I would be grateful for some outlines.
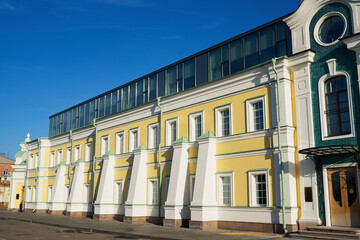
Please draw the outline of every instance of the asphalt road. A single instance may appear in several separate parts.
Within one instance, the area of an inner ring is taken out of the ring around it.
[[[32,223],[20,221],[12,220],[0,220],[0,240],[50,240],[64,240],[68,239],[75,240],[106,240],[139,239],[146,240],[143,238],[133,238],[123,237],[118,235],[102,234],[101,233],[85,232],[77,230],[58,227],[49,226],[41,224]]]

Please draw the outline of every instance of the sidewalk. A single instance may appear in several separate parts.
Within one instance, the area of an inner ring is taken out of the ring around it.
[[[204,239],[208,240],[229,239],[250,239],[248,240],[257,239],[279,239],[283,237],[282,235],[262,233],[221,230],[205,231],[188,229],[186,228],[170,228],[147,223],[148,224],[129,224],[114,220],[95,220],[88,218],[75,219],[61,215],[52,215],[36,213],[14,212],[0,209],[0,219],[9,219],[43,224],[60,227],[80,230],[83,231],[91,231],[100,233],[104,233],[120,235],[123,237],[130,237],[153,239],[175,239],[179,240],[186,239],[193,239],[199,240]]]

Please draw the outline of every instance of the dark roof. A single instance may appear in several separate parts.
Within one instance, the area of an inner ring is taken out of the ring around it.
[[[299,153],[308,155],[309,156],[323,156],[330,155],[349,154],[353,154],[360,153],[360,146],[354,145],[335,145],[331,146],[325,146],[310,148],[300,150]]]

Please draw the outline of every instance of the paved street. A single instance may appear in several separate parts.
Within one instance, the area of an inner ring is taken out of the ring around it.
[[[0,220],[0,240],[39,240],[43,239],[60,240],[70,239],[83,240],[107,240],[114,239],[118,240],[125,239],[145,239],[147,238],[142,238],[122,237],[121,235],[117,235],[97,233],[87,231],[83,231],[64,228],[58,227],[49,226],[41,224],[25,222],[13,220]]]

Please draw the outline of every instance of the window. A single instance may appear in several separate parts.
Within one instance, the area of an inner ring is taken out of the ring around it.
[[[166,70],[167,90],[167,95],[169,95],[175,93],[177,89],[176,86],[176,66],[173,67]]]
[[[124,132],[120,132],[116,134],[116,143],[115,150],[116,154],[120,154],[124,153],[124,141],[125,137],[124,136]]]
[[[209,59],[210,67],[209,65],[210,73],[210,81],[213,81],[221,78],[221,48],[216,48],[218,49],[213,50],[210,52],[209,53]]]
[[[53,186],[48,186],[48,197],[47,202],[51,202],[52,196],[52,194]]]
[[[183,71],[182,71],[183,69],[182,64],[178,64],[180,65],[177,65],[177,73],[176,82],[177,90],[178,92],[183,90]]]
[[[33,154],[30,154],[30,158],[28,164],[28,168],[31,169],[33,168],[34,156]]]
[[[246,101],[246,106],[247,128],[247,132],[262,130],[266,128],[266,120],[265,115],[266,117],[265,110],[265,96],[264,96],[252,99]]]
[[[190,203],[193,199],[194,192],[195,182],[195,175],[190,175]]]
[[[121,181],[116,181],[114,184],[114,204],[122,204],[123,200],[123,182]]]
[[[85,146],[85,161],[91,161],[92,153],[92,143],[87,143]]]
[[[158,124],[156,123],[157,124],[152,124],[148,126],[148,144],[149,148],[157,148],[159,144],[159,133]]]
[[[3,171],[3,175],[8,175],[8,169],[6,169]]]
[[[349,103],[347,85],[346,76],[340,76],[329,79],[325,83],[325,100],[326,108],[325,113],[326,117],[327,125],[328,136],[335,136],[347,134],[351,133],[351,127],[349,109]]]
[[[178,118],[174,119],[171,119],[166,121],[166,145],[169,146],[173,143],[172,142],[176,141],[178,137]]]
[[[58,150],[57,153],[57,161],[56,165],[61,163],[62,161],[62,150]]]
[[[74,162],[78,161],[80,158],[80,145],[76,145],[78,146],[75,146],[74,153]]]
[[[90,199],[90,197],[89,184],[84,184],[83,195],[83,203],[89,203]]]
[[[66,164],[70,164],[71,158],[71,148],[67,148],[66,157]]]
[[[104,154],[108,153],[109,149],[109,137],[107,136],[103,136],[101,139],[101,156],[106,155]]]
[[[192,58],[184,63],[184,90],[191,88],[195,86],[195,62],[194,58]]]
[[[315,27],[314,34],[315,39],[320,45],[327,46],[334,44],[345,34],[346,28],[347,26],[345,17],[340,13],[338,12],[330,12],[322,17],[318,22]]]
[[[191,142],[194,141],[204,133],[204,125],[203,121],[204,117],[203,118],[204,114],[203,112],[199,112],[201,113],[196,113],[189,115],[189,137]]]
[[[251,207],[268,207],[269,205],[269,197],[268,170],[263,170],[259,171],[250,171],[248,172],[249,182],[249,203]]]
[[[49,167],[53,167],[55,164],[55,153],[53,150],[50,154],[50,162]]]
[[[219,174],[218,177],[218,204],[224,206],[231,206],[233,202],[233,196],[232,191],[233,193],[232,180],[232,173],[229,173],[225,174]]]
[[[16,200],[19,200],[20,196],[20,194],[16,194]]]
[[[135,129],[133,129],[129,131],[129,152],[131,152],[136,148],[138,147],[139,143],[139,129],[137,128]]]
[[[232,120],[231,105],[228,105],[224,106],[215,108],[215,117],[216,135],[218,137],[227,136],[232,135]]]
[[[158,204],[158,180],[156,179],[149,179],[148,182],[148,204],[154,204],[152,205]]]

